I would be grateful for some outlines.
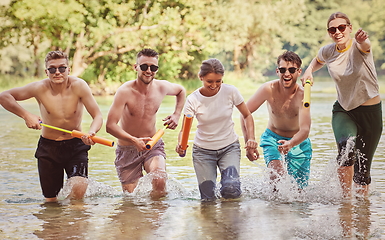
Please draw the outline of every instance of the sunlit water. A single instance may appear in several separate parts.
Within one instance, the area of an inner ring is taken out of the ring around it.
[[[254,163],[249,162],[244,156],[241,161],[242,198],[233,201],[219,200],[212,202],[201,202],[191,158],[191,150],[185,158],[180,158],[174,151],[178,131],[167,130],[163,138],[166,143],[168,180],[167,184],[168,196],[162,200],[154,201],[149,198],[151,175],[142,178],[136,191],[131,194],[123,194],[114,167],[114,149],[101,145],[95,145],[90,152],[89,174],[90,182],[85,199],[77,202],[44,203],[44,199],[41,193],[34,154],[40,131],[28,130],[22,120],[0,108],[1,145],[0,152],[0,239],[249,239],[385,239],[385,158],[384,133],[378,147],[372,169],[373,182],[368,200],[354,198],[348,201],[342,199],[336,173],[335,157],[337,152],[331,127],[331,108],[334,101],[334,95],[329,96],[313,94],[311,140],[314,149],[309,186],[302,193],[297,191],[290,178],[282,179],[278,186],[279,192],[274,194],[269,186],[263,158]],[[260,134],[264,131],[268,118],[266,109],[262,108],[254,114],[258,139]],[[174,98],[166,99],[159,112],[159,128],[163,118],[173,111]],[[112,100],[111,98],[98,99],[105,119]],[[35,101],[26,101],[21,104],[33,112],[38,113]],[[234,117],[237,133],[241,136],[238,113]],[[88,127],[91,119],[86,115],[83,124],[84,130]],[[59,197],[64,199],[69,190],[66,185]],[[113,139],[102,129],[100,136]]]

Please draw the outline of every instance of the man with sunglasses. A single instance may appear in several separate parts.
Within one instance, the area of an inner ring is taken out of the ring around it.
[[[319,50],[318,54],[312,61],[301,79],[304,84],[307,79],[313,81],[312,73],[320,69],[326,64],[332,79],[336,82],[337,96],[337,101],[333,104],[332,126],[338,148],[338,152],[337,161],[339,165],[337,172],[343,192],[344,197],[350,197],[352,185],[354,180],[357,193],[364,196],[368,196],[368,191],[371,181],[370,170],[373,157],[381,136],[383,126],[382,119],[382,109],[376,70],[371,49],[371,45],[367,33],[361,29],[356,32],[353,39],[350,35],[353,29],[347,14],[336,12],[331,15],[327,22],[327,29],[329,36],[335,43],[324,46]]]
[[[24,119],[28,128],[37,129],[42,129],[42,132],[35,155],[38,160],[38,166],[40,182],[43,194],[47,202],[52,202],[57,201],[57,196],[63,185],[64,171],[66,172],[68,179],[67,185],[72,186],[71,192],[67,198],[70,199],[80,199],[84,197],[88,184],[88,151],[94,143],[89,137],[94,135],[100,130],[103,121],[101,112],[92,94],[90,89],[85,81],[73,76],[68,76],[70,71],[68,57],[64,52],[58,51],[52,51],[47,54],[45,60],[46,69],[45,72],[48,78],[36,82],[30,83],[23,87],[14,88],[0,93],[0,104],[7,110]],[[48,128],[41,128],[40,122],[69,130],[77,130],[81,131],[81,125],[84,106],[93,119],[88,132],[89,133],[80,139],[74,138],[70,134]],[[29,112],[16,102],[21,101],[34,98],[38,101],[41,117]]]
[[[267,128],[261,137],[260,145],[263,149],[265,162],[270,171],[270,178],[274,190],[278,190],[276,184],[284,175],[286,171],[294,178],[300,190],[307,186],[310,172],[310,162],[312,155],[312,150],[310,141],[308,137],[311,123],[310,108],[304,108],[303,103],[304,89],[296,82],[301,73],[301,66],[302,62],[299,56],[295,52],[287,51],[278,57],[276,72],[279,78],[262,84],[252,97],[248,100],[247,105],[251,113],[255,112],[266,101],[269,114],[269,119]],[[241,121],[242,129],[246,139],[248,139],[244,121]],[[246,156],[252,161],[257,160],[250,156]],[[286,164],[287,170],[284,168]]]
[[[157,131],[156,124],[156,114],[163,100],[166,95],[176,96],[176,103],[174,112],[163,120],[165,126],[170,129],[176,129],[185,102],[186,92],[182,86],[165,80],[156,80],[155,76],[158,70],[158,53],[151,49],[143,49],[137,55],[136,63],[133,67],[137,73],[137,79],[127,82],[120,86],[115,95],[113,103],[109,111],[106,126],[107,132],[114,136],[118,139],[118,145],[116,151],[116,155],[115,164],[118,176],[122,186],[123,191],[133,192],[137,185],[139,180],[143,175],[143,170],[150,174],[153,188],[150,196],[156,199],[166,195],[166,191],[165,187],[167,178],[166,171],[164,144],[161,138],[149,151],[146,147],[146,144]]]

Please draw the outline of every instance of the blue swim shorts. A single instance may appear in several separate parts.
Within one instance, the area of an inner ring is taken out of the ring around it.
[[[284,157],[285,162],[287,166],[287,170],[290,175],[292,175],[301,189],[307,186],[310,173],[310,161],[312,157],[312,150],[311,143],[309,138],[308,138],[298,145],[293,147]],[[261,136],[260,145],[263,149],[265,162],[267,166],[273,160],[283,160],[281,152],[277,149],[279,145],[278,140],[290,140],[291,138],[284,137],[280,136],[269,129],[266,129],[264,133]]]

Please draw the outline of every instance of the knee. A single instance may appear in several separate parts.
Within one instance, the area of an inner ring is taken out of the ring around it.
[[[75,186],[87,186],[88,184],[88,178],[83,177],[79,176],[74,176],[68,179],[68,180],[70,184],[70,185]]]
[[[222,197],[227,198],[238,198],[241,194],[241,189],[240,185],[241,185],[238,171],[237,170],[234,166],[229,166],[229,167],[222,171],[221,174],[221,185],[222,185],[220,190]]]
[[[155,169],[154,171],[150,172],[151,175],[154,180],[164,180],[164,182],[166,178],[167,180],[167,174],[165,170],[161,169]]]
[[[203,200],[213,200],[216,198],[215,195],[215,184],[213,181],[209,180],[203,182],[199,185],[199,189],[202,201]]]
[[[74,199],[82,199],[84,196],[87,190],[88,184],[88,179],[83,177],[77,176],[73,177],[72,177],[68,180],[71,187],[71,192],[68,196],[67,198]]]
[[[344,137],[339,139],[337,143],[338,147],[338,151],[337,162],[340,166],[352,166],[356,160],[356,156],[355,145],[354,137]]]

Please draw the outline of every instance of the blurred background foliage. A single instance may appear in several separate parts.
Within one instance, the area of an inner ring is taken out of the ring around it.
[[[188,83],[191,79],[195,79],[202,60],[212,57],[220,59],[232,76],[261,82],[265,76],[274,75],[277,56],[285,50],[292,50],[299,54],[303,60],[303,68],[305,68],[321,46],[331,42],[326,30],[326,22],[331,13],[338,11],[344,12],[350,17],[354,33],[360,27],[369,32],[378,72],[383,73],[385,66],[385,9],[381,0],[199,0],[27,0],[0,0],[0,74],[6,79],[35,78],[44,78],[44,58],[47,52],[53,50],[65,51],[71,58],[71,74],[82,78],[99,89],[101,94],[110,86],[137,78],[133,69],[136,53],[147,46],[156,50],[160,53],[158,78]]]

